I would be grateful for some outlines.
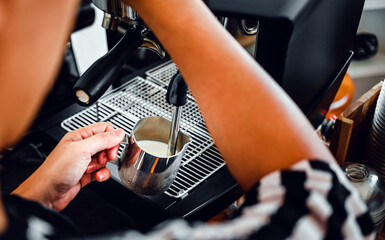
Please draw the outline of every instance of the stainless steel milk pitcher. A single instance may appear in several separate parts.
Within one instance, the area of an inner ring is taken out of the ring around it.
[[[156,116],[143,118],[136,123],[129,137],[126,137],[127,142],[118,166],[119,175],[123,183],[130,189],[137,193],[145,195],[153,195],[162,193],[169,188],[176,176],[182,159],[191,140],[189,136],[180,131],[177,141],[175,154],[167,157],[167,148],[164,148],[164,154],[151,152],[153,150],[141,146],[141,141],[154,141],[163,144],[167,147],[170,132],[171,124],[169,120]]]

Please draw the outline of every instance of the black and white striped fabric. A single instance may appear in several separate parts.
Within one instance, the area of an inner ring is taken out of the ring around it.
[[[134,230],[112,235],[88,238],[92,239],[132,239],[136,240],[145,239],[244,239],[330,239],[375,239],[374,227],[365,204],[360,197],[359,193],[348,180],[338,166],[321,161],[309,161],[305,160],[296,164],[289,169],[273,172],[262,179],[259,184],[250,190],[245,197],[245,201],[238,215],[233,219],[220,224],[211,225],[202,223],[191,225],[183,220],[176,220],[160,225],[153,231],[145,235]],[[41,211],[49,211],[48,209],[38,208],[40,214],[34,215],[30,213],[14,219],[24,219],[23,223],[18,224],[12,220],[12,213],[22,210],[12,211],[13,207],[17,207],[14,200],[12,206],[8,204],[7,211],[11,219],[7,239],[71,239],[65,236],[73,236],[68,229],[64,231],[65,221],[52,220],[55,216],[51,213],[42,215]],[[14,234],[18,234],[19,238],[12,238]]]
[[[232,220],[222,224],[214,225],[203,224],[192,226],[181,220],[171,222],[148,235],[142,235],[136,232],[128,232],[119,237],[113,239],[247,239],[306,239],[375,239],[374,227],[366,207],[357,190],[352,185],[338,166],[321,161],[305,161],[295,164],[291,169],[273,172],[262,179],[259,184],[248,192],[240,214]]]

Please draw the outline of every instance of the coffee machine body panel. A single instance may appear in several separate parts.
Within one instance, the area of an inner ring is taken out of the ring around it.
[[[340,71],[344,68],[346,61],[351,57],[350,55],[357,30],[363,7],[364,0],[351,1],[349,0],[326,0],[318,2],[307,11],[302,13],[294,27],[293,33],[289,42],[287,53],[285,57],[286,61],[284,72],[280,84],[307,115],[314,111],[315,104],[318,104],[317,98],[328,93],[327,91],[337,75],[341,75]]]
[[[316,1],[312,0],[293,0],[289,1],[279,0],[256,0],[252,1],[248,0],[239,0],[235,1],[231,0],[204,0],[207,5],[215,14],[236,17],[254,17],[258,16],[259,20],[287,19],[291,21],[295,21],[295,20],[300,14],[303,11],[313,3]]]
[[[349,0],[297,0],[293,1],[277,0],[258,0],[254,1],[246,0],[205,0],[208,6],[216,15],[260,20],[260,27],[258,37],[257,50],[255,58],[276,81],[280,84],[307,116],[312,115],[319,108],[318,104],[322,103],[323,113],[327,109],[333,99],[332,92],[327,92],[332,84],[340,84],[345,73],[341,69],[346,68],[346,64],[350,59],[350,53],[363,8],[364,0],[353,1]],[[323,102],[323,97],[331,100]]]

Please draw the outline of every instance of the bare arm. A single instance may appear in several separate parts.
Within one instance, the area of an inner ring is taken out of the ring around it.
[[[0,0],[0,117],[0,151],[6,146],[14,143],[17,139],[24,132],[40,106],[43,99],[55,77],[59,66],[63,58],[65,44],[69,37],[80,0]]]
[[[36,113],[48,88],[53,81],[63,56],[65,43],[69,37],[79,0],[0,0],[0,151],[12,144],[21,136]],[[0,234],[6,228],[7,218],[0,198]]]
[[[334,161],[332,155],[316,136],[312,127],[306,118],[295,104],[275,82],[242,48],[220,25],[201,0],[124,0],[136,9],[164,45],[178,66],[195,97],[209,129],[229,168],[233,175],[244,189],[248,189],[264,175],[276,169],[287,167],[302,159],[321,159],[327,161]]]

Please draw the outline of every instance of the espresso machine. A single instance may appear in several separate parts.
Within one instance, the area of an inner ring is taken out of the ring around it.
[[[290,1],[278,0],[204,0],[207,5],[226,28],[227,18],[238,19],[242,34],[257,35],[255,59],[282,87],[293,99],[314,126],[318,126],[322,121],[339,87],[348,67],[353,54],[351,50],[363,8],[364,0],[294,0]],[[169,118],[170,109],[165,106],[164,99],[168,82],[177,71],[175,64],[168,58],[166,51],[134,10],[119,0],[92,0],[93,4],[104,12],[103,26],[106,30],[109,37],[110,51],[90,67],[77,81],[72,90],[77,102],[39,123],[39,129],[44,135],[44,145],[54,146],[64,135],[67,131],[98,121],[108,121],[117,127],[121,127],[128,132],[140,118],[150,115],[157,115]],[[125,187],[119,179],[116,164],[108,164],[113,176],[109,181],[90,185],[91,190],[124,214],[129,216],[143,229],[147,229],[166,219],[180,217],[193,221],[197,220],[206,221],[231,204],[244,193],[229,173],[219,152],[209,134],[192,95],[188,93],[188,101],[185,107],[186,111],[181,120],[181,127],[187,131],[193,140],[173,185],[164,193],[151,196],[136,194]],[[137,62],[145,62],[146,57],[153,59],[139,69],[130,67]],[[254,22],[255,26],[247,26],[246,22]]]

